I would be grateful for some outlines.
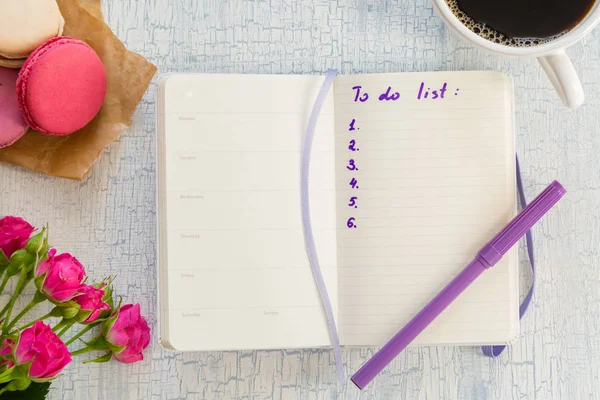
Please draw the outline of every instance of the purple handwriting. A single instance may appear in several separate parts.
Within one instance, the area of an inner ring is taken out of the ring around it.
[[[444,82],[441,87],[437,87],[427,84],[423,80],[419,85],[416,95],[417,100],[436,100],[449,98],[446,96],[448,89],[448,83]],[[394,102],[401,99],[401,92],[393,90],[392,86],[388,86],[384,92],[379,95],[378,100],[387,102],[391,101]],[[351,88],[354,90],[354,102],[359,102],[364,103],[370,99],[368,92],[361,85],[357,85]],[[357,129],[354,125],[356,121],[353,119],[350,125],[350,131]],[[459,96],[460,89],[456,88],[453,96]]]
[[[354,102],[360,101],[361,102],[365,102],[369,99],[369,95],[365,92],[361,97],[361,90],[362,86],[354,86],[352,89],[356,91]]]
[[[358,197],[354,196],[352,196],[349,201],[350,201],[348,205],[350,207],[352,207],[356,209],[358,208],[357,203]]]
[[[355,219],[354,217],[350,217],[347,221],[346,225],[347,225],[348,228],[357,228],[357,225],[355,223]]]
[[[392,89],[391,86],[388,86],[387,90],[379,96],[379,101],[395,101],[399,99],[400,97],[400,93],[398,92],[391,94]]]
[[[446,95],[449,89],[447,81],[439,87],[435,85],[429,85],[423,80],[416,89],[416,99],[420,101],[425,100],[440,100],[448,98]],[[401,99],[401,95],[400,91],[396,91],[390,84],[378,97],[378,102],[395,102]],[[352,175],[349,184],[351,190],[359,190],[358,180],[354,174],[360,174],[355,158],[350,158],[347,163],[346,168]],[[365,88],[361,85],[357,85],[352,87],[354,95],[353,101],[361,103],[367,102],[370,98],[369,94]],[[348,125],[348,130],[352,135],[356,134],[360,130],[356,119],[353,117]],[[355,137],[351,137],[348,144],[348,150],[352,152],[359,151]],[[358,209],[358,196],[351,196],[349,200],[348,207]],[[355,217],[349,217],[346,223],[348,228],[357,228]],[[455,88],[454,97],[459,96],[460,88]]]
[[[345,168],[353,174],[358,170],[358,168],[354,158],[350,158]],[[359,87],[355,87],[356,93],[355,101],[365,102],[368,98],[368,94],[366,92],[360,97],[360,85]],[[357,122],[353,117],[349,125],[349,131],[352,134],[358,133],[359,128],[356,126]],[[355,209],[359,209],[357,204],[358,196],[351,196],[349,200],[348,206]],[[359,189],[358,181],[353,175],[349,183],[351,189]],[[356,140],[351,138],[348,149],[353,152],[360,150],[356,146]],[[348,228],[357,228],[355,217],[350,217],[346,224]]]
[[[418,100],[430,98],[431,100],[435,100],[439,98],[444,99],[445,94],[447,90],[447,85],[446,81],[440,89],[432,90],[428,87],[425,91],[425,82],[422,82],[419,89],[417,96]]]
[[[356,121],[355,119],[352,119],[351,123],[349,125],[349,131],[353,131],[357,129],[356,127],[355,129],[355,125]]]

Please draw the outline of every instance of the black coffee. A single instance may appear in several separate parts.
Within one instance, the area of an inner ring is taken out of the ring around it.
[[[487,39],[495,42],[513,46],[523,46],[540,44],[554,39],[569,31],[584,19],[597,0],[446,0],[456,16],[468,27],[474,32]]]

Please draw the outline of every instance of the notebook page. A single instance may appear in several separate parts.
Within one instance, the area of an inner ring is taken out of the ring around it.
[[[510,81],[501,74],[490,72],[441,72],[348,76],[338,78],[335,85],[336,119],[336,162],[338,193],[338,269],[341,343],[345,345],[371,346],[384,344],[396,333],[472,260],[477,251],[514,216],[516,211],[514,141],[512,115],[512,91]],[[513,249],[493,270],[487,272],[416,339],[415,344],[492,344],[506,342],[517,334],[518,324],[517,258]]]
[[[166,221],[161,228],[167,237],[166,294],[161,298],[168,303],[166,341],[177,350],[263,349],[330,346],[330,339],[326,318],[306,254],[301,221],[300,194],[300,150],[310,112],[324,77],[301,76],[175,75],[165,83],[165,183]],[[337,314],[335,159],[333,92],[325,103],[316,131],[311,168],[310,195],[314,233],[325,280],[331,294],[332,306]]]

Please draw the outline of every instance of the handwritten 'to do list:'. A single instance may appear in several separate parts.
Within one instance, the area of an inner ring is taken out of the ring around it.
[[[448,85],[446,82],[438,89],[429,87],[422,81],[416,94],[417,100],[424,100],[428,99],[433,100],[444,99],[447,97]],[[387,90],[378,96],[378,101],[396,101],[402,98],[401,93],[393,90],[392,86],[388,86]],[[351,88],[355,92],[354,102],[365,102],[370,99],[370,95],[367,91],[366,92],[360,84]],[[458,87],[453,95],[458,96],[460,90]]]

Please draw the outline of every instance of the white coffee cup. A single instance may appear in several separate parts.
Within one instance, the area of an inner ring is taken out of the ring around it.
[[[581,82],[569,58],[565,53],[565,49],[578,41],[590,32],[600,21],[600,0],[596,3],[586,17],[575,27],[565,34],[549,42],[535,46],[527,47],[512,47],[489,41],[478,35],[462,24],[449,7],[445,0],[432,0],[439,15],[445,22],[451,28],[462,37],[489,51],[500,54],[510,56],[536,57],[540,63],[559,96],[566,106],[573,109],[578,107],[584,103],[585,97]]]

